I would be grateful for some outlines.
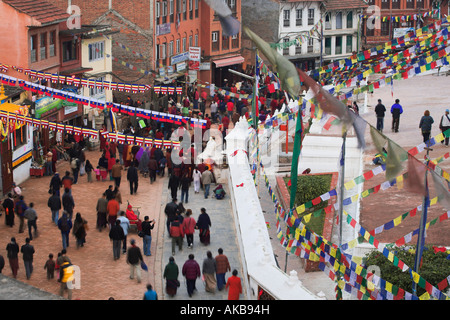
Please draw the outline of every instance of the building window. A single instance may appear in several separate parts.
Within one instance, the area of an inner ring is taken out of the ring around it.
[[[302,20],[303,10],[301,9],[297,9],[296,12],[296,26],[302,26]]]
[[[338,54],[342,54],[342,36],[336,36],[335,40],[336,42],[335,48],[335,52],[336,56]]]
[[[159,50],[160,48],[159,52],[160,50],[159,54],[159,58],[163,60],[166,59],[166,44],[161,44]]]
[[[159,24],[160,19],[159,19],[161,15],[160,2],[156,2],[156,25],[160,25]]]
[[[195,18],[198,18],[199,16],[199,3],[198,1],[200,0],[195,0]]]
[[[15,130],[14,149],[15,150],[16,150],[27,144],[27,129],[28,125],[24,125],[20,128]]]
[[[308,9],[308,25],[314,25],[314,20],[315,10],[313,9]]]
[[[101,42],[97,42],[90,44],[89,45],[89,62],[100,60],[104,59],[104,48],[105,42],[103,41],[99,41]]]
[[[230,43],[229,37],[222,34],[222,50],[228,50],[229,48],[229,41]]]
[[[186,0],[182,0],[182,8],[183,16],[183,20],[187,20],[187,12],[186,8],[187,4],[186,5]]]
[[[193,43],[193,39],[192,35],[190,36],[189,37],[189,47],[193,47],[194,46]]]
[[[47,55],[46,54],[47,47],[46,49],[47,39],[47,33],[43,33],[41,34],[40,35],[40,60],[42,60],[46,59]]]
[[[283,26],[285,27],[289,27],[290,25],[290,10],[283,10]]]
[[[179,54],[180,52],[180,39],[177,39],[176,42],[176,54]]]
[[[63,62],[65,62],[75,60],[77,59],[77,50],[76,41],[65,41],[62,46],[63,52],[62,51],[63,58]]]
[[[172,41],[170,41],[168,47],[168,57],[174,56],[173,55],[173,48],[174,42]]]
[[[229,6],[232,11],[235,11],[236,7],[236,1],[234,0],[229,0]]]
[[[308,40],[307,52],[310,53],[312,53],[314,48],[314,39],[311,37],[309,37]]]
[[[290,41],[289,38],[284,38],[283,41],[284,45],[283,46],[283,55],[289,55],[289,46],[286,44]]]
[[[302,54],[302,44],[301,42],[297,40],[295,48],[295,54],[297,55]]]
[[[216,32],[212,32],[212,51],[218,51],[220,47],[219,38],[219,32],[215,31]]]
[[[416,9],[420,9],[418,8],[423,9],[424,7],[424,1],[422,0],[417,0],[416,3]]]
[[[100,87],[95,86],[94,88],[90,88],[89,91],[90,97],[94,97],[98,99],[98,98],[103,97],[104,93],[105,95],[105,89],[102,87],[104,86]],[[90,79],[101,83],[105,81],[105,78],[103,77],[102,77],[95,79]]]
[[[414,9],[414,0],[406,0],[406,8],[409,9]]]
[[[198,47],[199,44],[198,39],[198,35],[197,33],[194,37],[194,46],[197,47]]]
[[[346,38],[346,53],[351,53],[353,48],[353,37],[349,35],[347,35]]]
[[[346,20],[346,27],[349,29],[353,28],[353,12],[351,11],[347,13]]]
[[[331,55],[331,37],[326,37],[325,40],[325,54],[327,55]]]
[[[389,34],[389,26],[390,22],[388,21],[382,21],[381,24],[381,36],[388,36]]]
[[[325,30],[331,30],[332,27],[331,22],[331,17],[329,13],[328,12],[325,16]]]
[[[170,22],[173,23],[174,21],[174,0],[170,0],[169,3],[169,8]]]
[[[168,8],[167,1],[163,1],[162,4],[162,13],[161,11],[162,19],[162,24],[167,23]]]
[[[187,40],[188,39],[184,38],[182,40],[182,52],[186,52],[187,50]]]
[[[239,34],[232,36],[232,42],[231,44],[233,49],[238,48],[239,48]]]
[[[342,29],[342,14],[343,13],[340,12],[336,13],[336,29]]]
[[[49,56],[52,57],[56,55],[56,46],[55,48],[56,40],[56,31],[51,31],[49,37]]]
[[[392,9],[400,9],[400,0],[392,0]]]
[[[381,9],[390,9],[390,0],[382,0],[381,3]]]

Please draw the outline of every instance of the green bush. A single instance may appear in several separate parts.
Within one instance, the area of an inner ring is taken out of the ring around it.
[[[332,174],[328,174],[324,175],[302,175],[298,176],[297,185],[297,190],[295,200],[295,207],[299,206],[316,198],[329,191],[332,178]],[[309,223],[308,222],[308,227],[317,234],[322,235],[325,217],[325,213],[323,210],[318,214],[313,214]],[[328,201],[324,201],[315,206],[306,209],[305,212],[300,215],[301,216],[323,209],[328,206]],[[288,184],[290,177],[285,177],[284,180],[288,190],[290,193],[291,188]]]
[[[450,273],[450,261],[446,258],[450,255],[445,252],[434,253],[432,244],[424,247],[422,258],[422,264],[418,273],[424,279],[437,288],[437,284],[446,278]],[[411,293],[412,293],[412,285],[413,281],[410,276],[409,270],[404,272],[387,259],[383,254],[377,251],[372,251],[370,254],[366,255],[367,259],[365,263],[366,266],[377,265],[380,269],[381,273],[380,277],[385,280]],[[403,246],[401,247],[395,247],[388,249],[392,252],[402,261],[412,269],[414,268],[415,252],[415,246]],[[426,292],[425,290],[418,286],[416,295],[419,296]]]

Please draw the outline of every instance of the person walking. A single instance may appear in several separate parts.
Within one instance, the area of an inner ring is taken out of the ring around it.
[[[449,116],[450,110],[446,108],[445,113],[441,118],[439,127],[442,132],[443,133],[449,129],[450,129],[450,118]],[[449,143],[449,136],[445,136],[445,139],[441,141],[442,145],[445,141],[445,146],[448,147]]]
[[[93,181],[92,177],[92,173],[94,169],[94,168],[90,161],[88,160],[86,160],[85,167],[85,171],[87,175],[87,181],[88,183],[92,183]]]
[[[174,257],[169,257],[169,261],[167,265],[166,265],[164,269],[163,276],[166,280],[166,293],[170,296],[172,297],[176,295],[178,287],[180,286],[180,284],[178,280],[179,273],[179,269],[175,261]]]
[[[193,170],[192,179],[193,177],[194,187],[194,191],[195,193],[199,193],[200,192],[201,180],[202,173],[198,170],[198,167],[194,167],[196,168]]]
[[[189,254],[188,259],[184,264],[182,268],[182,274],[185,278],[186,280],[187,290],[189,297],[192,297],[193,291],[196,290],[196,279],[201,277],[200,267],[199,264],[195,261],[195,257],[193,254]]]
[[[215,258],[216,264],[216,271],[217,287],[220,292],[224,287],[226,283],[225,278],[225,274],[229,271],[231,271],[230,265],[227,256],[223,254],[223,250],[224,249],[220,248],[218,250],[218,254]]]
[[[158,163],[154,156],[154,155],[150,157],[148,164],[149,173],[150,179],[150,183],[152,184],[155,180],[156,182],[156,177],[158,169]]]
[[[178,216],[175,216],[174,220],[171,222],[170,227],[170,233],[172,240],[172,254],[174,257],[175,253],[175,246],[178,245],[179,249],[179,251],[182,251],[183,238],[184,236],[183,230]]]
[[[116,220],[114,225],[112,225],[109,233],[109,237],[110,239],[113,243],[113,254],[114,260],[118,260],[120,257],[120,251],[122,243],[125,237],[123,229],[120,224],[120,220]]]
[[[236,276],[238,275],[238,270],[234,269],[230,278],[229,277],[226,284],[226,288],[228,291],[228,300],[239,300],[239,296],[242,292],[242,286],[240,277]]]
[[[71,286],[68,286],[67,283],[72,282],[74,278],[74,269],[69,259],[68,261],[64,259],[60,265],[60,283],[61,283],[60,287],[59,296],[63,296],[65,290],[69,291],[68,292],[68,300],[72,300],[72,290]]]
[[[59,210],[61,210],[62,206],[60,197],[55,190],[53,193],[48,200],[48,207],[50,208],[52,217],[52,222],[56,225],[57,225],[59,217]]]
[[[380,99],[378,99],[378,103],[375,107],[375,111],[377,119],[376,127],[378,131],[382,132],[384,128],[384,120],[386,109],[384,105],[382,104],[382,100]]]
[[[203,260],[202,270],[205,283],[205,289],[207,292],[214,293],[216,288],[217,283],[216,280],[215,276],[216,268],[216,262],[212,255],[211,251],[207,251],[207,257]]]
[[[38,217],[35,209],[34,208],[34,203],[30,202],[29,207],[25,210],[24,214],[24,218],[27,219],[27,223],[29,235],[29,239],[33,241],[32,228],[34,228],[34,234],[36,238],[37,236],[37,221]]]
[[[14,278],[17,278],[17,275],[19,267],[18,259],[19,247],[16,241],[15,237],[11,237],[10,243],[8,243],[6,247],[7,255],[12,273]]]
[[[60,196],[60,190],[62,186],[62,182],[58,172],[55,172],[50,182],[49,190],[53,193],[54,192],[56,192],[57,195]]]
[[[69,245],[69,235],[73,225],[71,220],[68,215],[67,211],[63,211],[62,217],[58,220],[58,227],[61,232],[63,249],[65,250]]]
[[[23,254],[23,258],[27,280],[29,280],[33,271],[33,256],[35,252],[35,251],[34,247],[30,244],[31,240],[30,238],[26,238],[25,240],[25,244],[21,247],[21,253]]]
[[[394,104],[391,106],[392,122],[392,131],[397,133],[399,129],[399,126],[400,116],[403,112],[403,109],[401,105],[399,104],[400,100],[398,99],[396,99]]]
[[[74,183],[74,179],[70,176],[70,172],[66,170],[65,175],[61,180],[62,187],[63,187],[65,191],[65,189],[69,189],[70,192],[71,190],[72,186]]]
[[[43,269],[47,271],[47,279],[49,280],[54,278],[54,274],[56,263],[54,259],[53,260],[54,256],[52,253],[50,253],[46,262]]]
[[[167,231],[170,238],[170,224],[175,218],[179,209],[176,198],[173,198],[171,203],[166,204],[165,209],[166,210],[164,210],[167,217],[166,218],[166,223]]]
[[[17,215],[19,219],[19,228],[18,232],[21,233],[25,232],[24,231],[24,224],[25,218],[24,214],[28,207],[25,202],[24,200],[24,196],[23,195],[19,195],[21,196],[18,196],[18,201],[15,201],[14,208],[16,209],[14,210]]]
[[[430,111],[428,110],[426,110],[420,121],[419,125],[419,129],[420,127],[423,138],[423,142],[427,142],[430,138],[431,131],[432,127],[432,125],[434,122],[433,118],[430,115]]]
[[[110,227],[115,224],[116,219],[117,221],[117,216],[120,210],[120,205],[116,199],[114,198],[112,198],[112,199],[108,201],[107,208],[107,213],[108,217],[107,220]]]
[[[144,295],[143,300],[158,300],[158,297],[156,291],[154,291],[151,284],[147,284],[146,289],[147,287],[147,290]]]
[[[192,209],[187,209],[186,212],[186,216],[183,220],[182,224],[182,228],[183,232],[186,236],[187,244],[188,248],[193,248],[193,242],[195,229],[196,223],[195,218],[191,217],[192,213]]]
[[[129,182],[130,190],[130,194],[132,195],[137,193],[138,185],[138,172],[134,161],[132,161],[130,167],[128,168],[127,175],[127,179]]]
[[[148,216],[145,216],[141,226],[142,230],[141,231],[143,235],[143,251],[145,256],[151,256],[151,244],[152,240],[151,231],[154,227],[155,223],[155,220],[150,221]]]
[[[85,242],[86,242],[87,228],[88,230],[87,221],[83,218],[79,212],[76,215],[73,225],[73,227],[72,232],[76,239],[76,244],[77,248],[82,247],[83,247]]]
[[[112,167],[111,172],[112,178],[114,179],[115,183],[115,187],[120,187],[121,179],[123,168],[124,167],[120,164],[120,160],[116,158],[115,163]]]
[[[127,255],[127,262],[130,266],[130,279],[134,279],[135,274],[136,275],[137,281],[139,284],[141,281],[141,267],[140,263],[144,260],[143,259],[140,248],[136,246],[135,241],[133,238],[130,242],[131,246],[132,247],[128,248]]]
[[[206,208],[201,208],[201,213],[198,218],[196,226],[199,230],[199,234],[200,242],[204,244],[205,245],[209,245],[210,243],[210,233],[211,221],[209,216],[206,212]]]
[[[103,228],[107,228],[107,212],[108,212],[107,208],[108,204],[108,200],[106,198],[106,193],[103,193],[101,198],[98,199],[96,207],[97,215],[97,220],[96,225],[97,229],[101,232]]]
[[[72,220],[73,214],[73,210],[75,206],[74,200],[70,189],[66,187],[63,195],[62,198],[62,203],[64,211],[67,212],[68,215],[70,220]]]
[[[120,225],[122,228],[124,232],[124,239],[122,245],[122,251],[124,255],[127,251],[127,239],[128,231],[130,227],[130,223],[129,219],[125,216],[125,212],[124,211],[120,211],[119,216],[116,221],[120,221]]]
[[[208,167],[202,174],[201,180],[204,190],[204,195],[205,199],[208,198],[209,195],[210,185],[213,181],[213,177],[212,172],[211,172]]]
[[[171,191],[171,195],[172,199],[175,198],[177,198],[177,192],[180,185],[180,176],[179,178],[176,174],[172,174],[169,179],[168,185],[168,189],[172,190]]]
[[[14,212],[15,207],[13,198],[11,193],[8,193],[7,198],[3,201],[2,205],[5,211],[5,224],[10,227],[13,227],[14,225]]]
[[[192,180],[189,176],[188,172],[187,172],[185,173],[184,173],[180,181],[181,193],[181,203],[188,203],[189,191],[190,185]]]

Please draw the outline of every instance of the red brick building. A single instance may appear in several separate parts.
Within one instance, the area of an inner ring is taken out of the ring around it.
[[[427,0],[368,0],[369,8],[374,5],[380,9],[378,23],[375,28],[371,28],[369,18],[365,17],[363,20],[362,44],[364,50],[388,41],[393,39],[396,35],[396,31],[402,31],[399,29],[416,28],[427,25],[434,20],[444,16],[444,14],[448,14],[448,0],[441,1]],[[436,15],[428,15],[423,17],[424,14],[438,8],[442,9],[440,16]],[[365,12],[364,15],[369,16],[375,15],[373,11],[371,12]]]

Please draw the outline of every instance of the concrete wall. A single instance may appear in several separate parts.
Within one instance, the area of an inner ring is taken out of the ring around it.
[[[265,221],[251,172],[246,153],[239,151],[233,156],[234,150],[245,150],[248,142],[248,123],[244,121],[239,121],[236,126],[227,136],[227,159],[229,166],[229,184],[234,216],[244,273],[248,277],[243,277],[248,300],[256,300],[258,296],[258,288],[262,288],[277,300],[315,300],[319,298],[304,287],[299,280],[294,270],[288,275],[277,267]]]

